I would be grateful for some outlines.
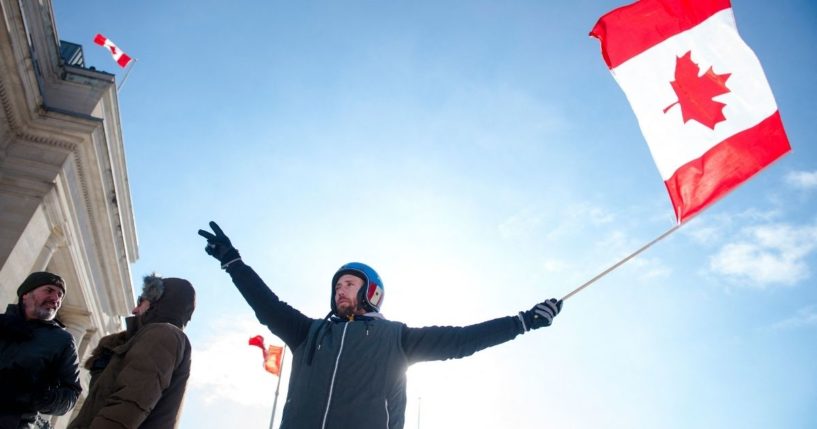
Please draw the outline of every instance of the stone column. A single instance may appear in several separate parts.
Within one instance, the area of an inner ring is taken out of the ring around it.
[[[51,232],[46,242],[40,252],[32,268],[32,271],[44,271],[59,248],[66,247],[67,241],[64,233],[62,229],[59,225],[55,225],[51,230]]]
[[[95,346],[96,340],[95,340],[97,329],[93,325],[91,313],[81,308],[63,306],[60,310],[57,317],[65,326],[67,331],[73,336],[76,345],[80,370],[80,380],[83,390],[73,410],[71,410],[63,416],[51,416],[50,421],[51,425],[56,429],[65,429],[73,417],[75,412],[81,407],[88,392],[88,380],[87,371],[83,369],[83,364],[86,357],[86,352],[92,350],[91,346]]]

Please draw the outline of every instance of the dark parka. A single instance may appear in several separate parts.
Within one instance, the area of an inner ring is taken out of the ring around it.
[[[281,429],[403,429],[406,403],[406,369],[415,362],[466,357],[485,348],[511,340],[525,330],[517,317],[509,316],[465,327],[433,327],[411,328],[401,323],[385,320],[377,312],[350,320],[334,319],[311,319],[278,299],[251,268],[239,260],[229,265],[227,270],[236,286],[255,312],[258,319],[287,344],[293,353],[293,365],[287,398],[282,417]]]
[[[180,279],[164,278],[165,287],[163,297],[153,304],[146,313],[135,318],[129,318],[129,329],[120,333],[110,335],[101,339],[88,364],[93,375],[89,395],[76,418],[69,424],[68,429],[168,429],[176,427],[190,370],[191,358],[191,344],[182,329],[191,318],[195,305],[195,293],[188,281]]]
[[[0,429],[31,428],[39,413],[53,415],[63,415],[74,406],[81,391],[76,348],[72,337],[58,321],[25,320],[19,305],[9,305],[5,314],[0,314]]]

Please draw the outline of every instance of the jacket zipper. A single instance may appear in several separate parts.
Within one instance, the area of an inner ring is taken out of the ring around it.
[[[386,423],[386,429],[389,429],[390,419],[390,417],[388,407],[388,399],[385,399],[385,405]]]
[[[343,330],[339,350],[336,359],[330,384],[330,388],[322,424],[321,429],[325,429],[329,410],[330,408],[334,384],[338,367],[340,357],[343,351],[345,336],[348,327],[351,322],[345,322]]]

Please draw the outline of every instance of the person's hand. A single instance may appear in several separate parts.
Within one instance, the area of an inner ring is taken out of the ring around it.
[[[222,268],[226,268],[232,263],[241,259],[238,250],[233,247],[229,239],[215,222],[212,221],[208,223],[214,233],[199,229],[198,234],[207,240],[207,244],[205,248],[206,253],[212,256],[221,262]]]
[[[525,331],[546,327],[551,325],[555,317],[561,310],[563,301],[552,298],[541,303],[537,304],[530,310],[519,313],[520,319],[523,323]]]

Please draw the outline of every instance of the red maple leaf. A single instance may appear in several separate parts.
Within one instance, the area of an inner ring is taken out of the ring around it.
[[[664,109],[664,114],[676,104],[680,105],[684,123],[694,119],[700,123],[714,130],[716,124],[727,119],[723,114],[724,103],[714,101],[713,97],[731,92],[725,83],[732,73],[716,74],[711,67],[702,75],[698,76],[700,69],[698,65],[691,60],[691,51],[676,59],[675,80],[670,82],[679,100]]]

